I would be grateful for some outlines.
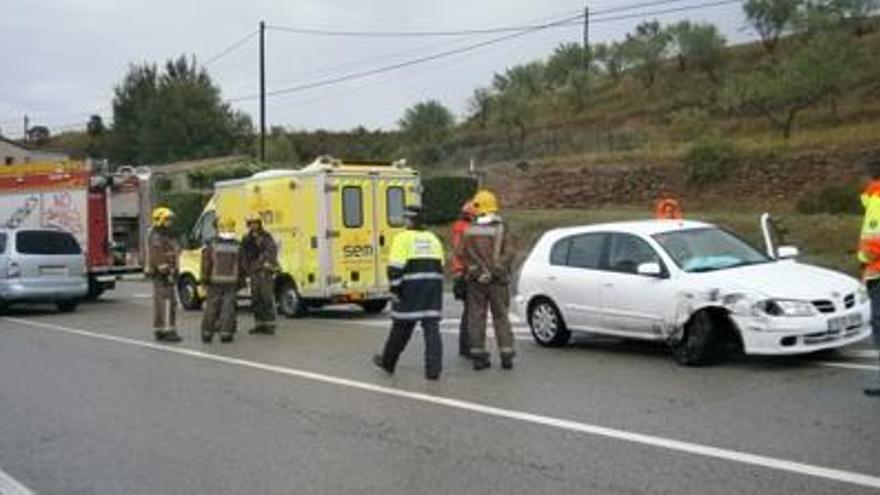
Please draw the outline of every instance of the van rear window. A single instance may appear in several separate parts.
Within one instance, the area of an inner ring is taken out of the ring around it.
[[[362,191],[360,187],[352,186],[343,187],[342,194],[343,220],[346,228],[360,228],[363,224],[363,204]]]
[[[405,202],[405,193],[403,188],[394,186],[387,189],[387,200],[386,204],[387,214],[387,222],[390,227],[402,227],[404,224]]]
[[[44,255],[72,255],[81,254],[82,251],[77,241],[71,234],[64,232],[42,231],[22,231],[17,233],[16,238],[16,251],[21,254]]]

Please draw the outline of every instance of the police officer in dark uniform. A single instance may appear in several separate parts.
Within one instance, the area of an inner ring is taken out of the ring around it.
[[[393,238],[388,271],[391,290],[395,297],[392,314],[392,327],[381,355],[374,356],[373,363],[390,374],[394,372],[400,355],[409,341],[417,323],[421,323],[425,341],[425,374],[427,379],[434,380],[438,379],[442,370],[442,343],[439,324],[442,316],[444,250],[438,237],[424,228],[421,208],[412,206],[406,209],[407,229]]]

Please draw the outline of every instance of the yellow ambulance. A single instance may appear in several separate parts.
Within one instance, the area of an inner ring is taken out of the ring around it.
[[[404,210],[407,205],[420,203],[420,180],[417,172],[405,166],[405,162],[344,161],[323,156],[300,170],[271,170],[258,173],[248,178],[215,183],[215,195],[207,205],[189,235],[188,248],[181,253],[178,286],[181,303],[186,309],[199,309],[205,294],[199,284],[201,249],[215,234],[215,218],[234,219],[238,235],[245,234],[245,217],[256,212],[263,220],[264,227],[273,237],[279,248],[280,271],[276,280],[276,296],[280,313],[289,317],[302,316],[308,309],[336,303],[356,303],[369,313],[382,312],[391,296],[386,272],[392,238],[404,229]]]

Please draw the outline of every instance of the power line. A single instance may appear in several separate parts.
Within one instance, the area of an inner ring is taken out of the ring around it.
[[[304,28],[274,25],[267,25],[267,29],[294,34],[306,35],[352,37],[373,37],[382,38],[405,37],[442,37],[493,34],[509,32],[516,32],[533,29],[540,29],[547,26],[546,24],[534,24],[530,25],[518,25],[471,29],[449,30],[403,31],[365,31]],[[594,11],[592,15],[600,16],[606,14],[629,11],[641,8],[680,3],[687,0],[656,0]]]
[[[248,41],[259,33],[259,31],[255,30],[243,37],[234,42],[218,53],[201,64],[204,66],[207,66],[219,60],[228,55],[243,45]]]
[[[509,32],[516,32],[528,30],[537,30],[556,25],[555,23],[538,24],[475,29],[451,30],[425,31],[362,31],[328,30],[279,26],[270,25],[266,27],[271,30],[295,34],[307,35],[330,36],[361,37],[435,37],[495,34]]]
[[[679,7],[640,13],[606,17],[594,20],[590,20],[592,24],[638,18],[643,18],[655,16],[688,11],[709,8],[742,2],[742,0],[719,0],[719,1]]]
[[[377,68],[365,71],[357,72],[323,80],[267,92],[266,96],[271,97],[340,83],[400,69],[464,53],[520,37],[535,32],[561,26],[583,17],[583,13],[554,22],[540,25],[540,27],[528,28],[518,32],[472,44],[462,47]],[[226,100],[230,103],[258,98],[260,95],[249,95]]]
[[[219,52],[202,63],[203,66],[207,66],[216,62],[235,51],[259,33],[255,30],[243,37],[235,41]],[[103,107],[93,111],[86,112],[66,114],[49,118],[43,118],[51,122],[81,116],[85,119],[89,118],[93,115],[98,115],[104,118],[103,113],[112,109],[112,107]],[[75,124],[69,121],[64,124],[49,124],[40,122],[40,116],[30,118],[38,125],[45,125],[51,129],[64,127],[69,128]],[[20,119],[10,119],[0,123],[0,125],[6,124],[15,125],[20,123]]]

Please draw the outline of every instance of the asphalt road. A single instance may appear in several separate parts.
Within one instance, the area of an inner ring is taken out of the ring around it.
[[[151,342],[149,289],[146,284],[126,283],[97,303],[84,305],[74,314],[59,315],[50,308],[23,308],[0,320],[0,493],[85,494],[310,493],[623,493],[718,494],[737,493],[880,493],[880,400],[865,398],[859,389],[877,379],[877,358],[867,345],[835,354],[794,358],[738,358],[718,366],[697,369],[678,367],[661,346],[581,337],[563,350],[535,346],[521,325],[517,369],[475,372],[456,354],[455,320],[444,323],[446,352],[443,378],[435,383],[423,380],[420,334],[404,354],[396,375],[389,377],[372,367],[368,358],[381,347],[386,331],[385,317],[366,317],[353,310],[329,310],[302,320],[283,320],[276,337],[240,335],[233,345],[202,345],[198,338],[199,313],[184,313],[181,324],[186,342],[172,347]],[[251,316],[243,308],[239,327],[247,330]],[[453,320],[459,309],[450,303],[447,310]]]

